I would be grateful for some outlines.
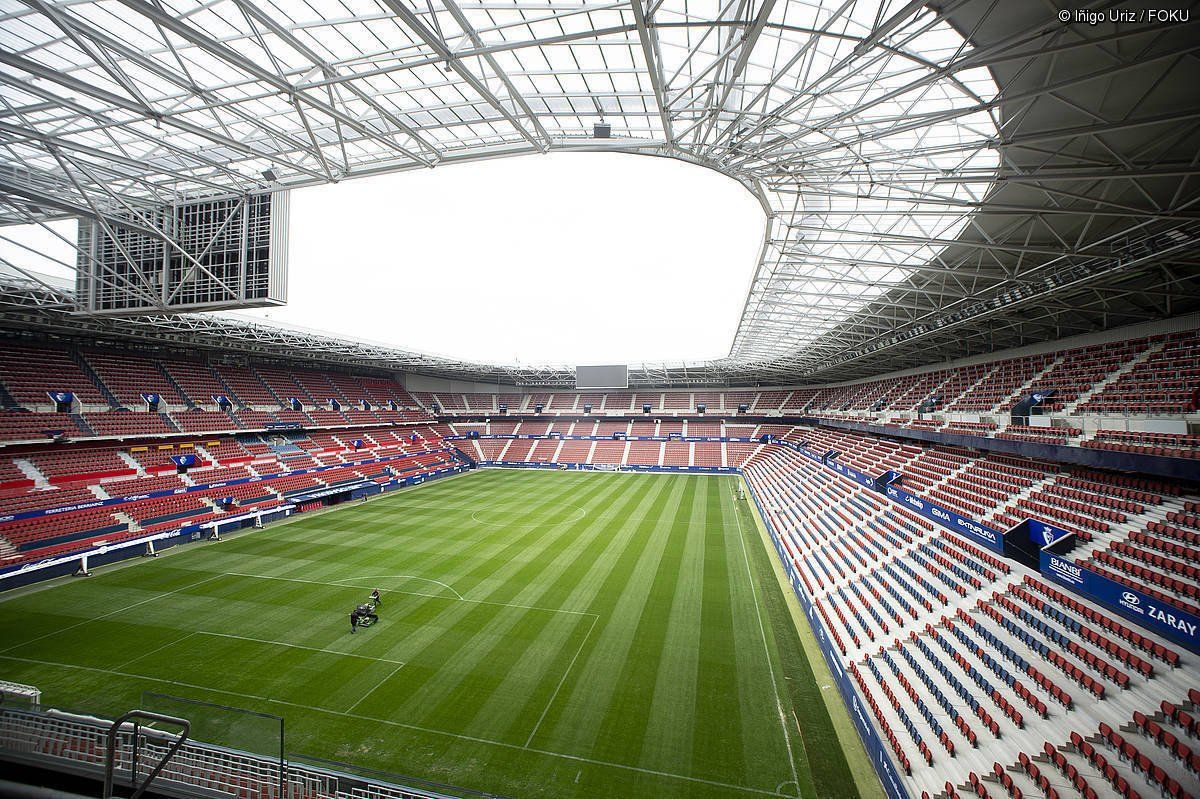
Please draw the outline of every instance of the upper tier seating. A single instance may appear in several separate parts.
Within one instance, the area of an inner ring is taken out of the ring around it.
[[[219,380],[210,368],[202,364],[183,361],[161,360],[162,367],[166,373],[181,389],[186,399],[197,405],[211,407],[217,405],[213,397],[224,396],[235,402],[234,397],[229,396],[230,392]]]
[[[1145,359],[1083,403],[1082,410],[1093,413],[1180,414],[1198,411],[1197,400],[1200,389],[1200,331],[1193,330],[1150,339],[1161,344],[1161,349],[1151,352]]]
[[[165,414],[141,411],[119,410],[105,413],[88,413],[83,415],[84,422],[99,436],[129,436],[143,434],[151,435],[178,432]]]
[[[0,380],[9,395],[20,405],[26,407],[42,406],[52,404],[47,392],[69,391],[73,393],[79,401],[87,405],[110,405],[97,387],[65,348],[30,346],[4,343],[0,355]]]
[[[1136,431],[1099,430],[1093,438],[1081,442],[1081,446],[1090,448],[1187,458],[1200,459],[1200,435],[1144,432]]]
[[[235,394],[229,399],[242,406],[263,406],[280,407],[287,400],[274,395],[257,374],[249,368],[220,365],[213,365],[212,369],[220,379]]]
[[[1038,355],[1006,360],[994,365],[993,369],[985,378],[965,392],[948,406],[948,410],[965,411],[982,411],[989,412],[1023,385],[1048,366],[1055,359],[1052,354]]]
[[[92,369],[121,405],[136,410],[144,410],[147,406],[142,394],[158,394],[166,406],[184,406],[186,401],[154,360],[130,354],[118,354],[90,351],[86,351],[81,354]]]

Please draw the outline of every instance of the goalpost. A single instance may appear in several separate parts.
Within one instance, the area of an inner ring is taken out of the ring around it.
[[[36,709],[40,706],[41,691],[35,686],[0,680],[0,704],[4,704],[17,699],[21,700],[31,708]]]

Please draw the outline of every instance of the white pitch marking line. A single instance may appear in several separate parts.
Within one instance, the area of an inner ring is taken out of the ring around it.
[[[445,588],[453,593],[460,600],[465,599],[458,591],[448,584],[438,580],[412,575],[375,575],[349,578],[333,581],[336,585],[354,580],[400,579],[415,579],[436,584]],[[351,587],[359,587],[357,586],[348,586]]]
[[[0,651],[0,653],[9,652],[15,649],[25,647],[33,643],[59,634],[89,623],[107,618],[168,596],[182,592],[219,578],[224,575],[218,574],[178,588],[106,613],[96,617],[89,618],[66,627],[57,629],[38,637],[12,645]]]
[[[456,600],[471,603],[530,610],[586,616],[598,617],[596,613],[557,608],[550,608],[520,604],[471,599],[459,596]],[[311,584],[342,588],[355,587],[361,588],[369,586],[349,586],[339,582],[329,582],[236,572],[227,572],[226,575],[250,578]],[[449,599],[443,595],[399,590],[395,590],[390,593],[432,598]],[[346,580],[363,579],[369,578],[346,578]]]
[[[783,733],[793,780],[798,787],[799,783],[794,757],[791,738],[787,728],[785,715],[782,701],[779,695],[778,685],[773,664],[771,658],[757,594],[757,590],[753,577],[743,529],[740,519],[739,509],[736,505],[732,510],[738,527],[739,539],[743,553],[752,595],[754,602],[758,624],[777,705],[777,710]]]
[[[1,659],[40,665],[94,672],[135,679],[145,680],[286,706],[318,713],[323,713],[463,740],[506,748],[527,751],[568,760],[709,785],[742,792],[787,799],[796,799],[792,796],[763,789],[735,785],[697,777],[693,777],[546,750],[521,747],[515,744],[425,727],[393,720],[365,716],[256,695],[136,674],[100,668],[53,662],[0,654]]]
[[[197,634],[195,631],[186,634],[152,650],[139,654],[125,663],[120,664],[117,668],[122,669],[139,660],[182,642],[187,639]]]
[[[578,648],[559,681],[528,738],[523,748],[528,748],[535,735],[571,671],[577,659],[581,653],[599,617],[594,615],[592,621]]]
[[[294,644],[233,634],[204,631],[197,631],[196,634],[254,642],[328,654],[369,660],[386,663],[404,665],[405,661],[347,652]]]
[[[356,702],[347,709],[346,713],[350,713],[357,708],[360,703],[364,700],[372,693],[393,677],[405,664],[401,663],[396,668],[369,690],[363,694]]]

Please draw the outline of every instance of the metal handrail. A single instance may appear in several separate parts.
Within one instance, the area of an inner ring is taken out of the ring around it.
[[[176,735],[162,733],[164,737],[175,738],[167,751],[148,775],[139,788],[137,784],[136,761],[139,732],[139,722],[135,720],[133,731],[133,748],[130,783],[135,790],[130,799],[138,799],[187,740],[190,732],[190,723],[187,719],[136,709],[127,712],[114,720],[107,731],[106,740],[104,787],[101,799],[113,799],[113,786],[115,766],[117,737],[121,727],[128,721],[135,719],[179,725],[183,731]]]

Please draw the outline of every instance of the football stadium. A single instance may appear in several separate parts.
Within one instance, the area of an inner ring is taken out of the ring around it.
[[[0,5],[0,795],[34,799],[610,799],[1193,799],[1200,796],[1200,24],[1195,0],[709,0],[11,0]]]

